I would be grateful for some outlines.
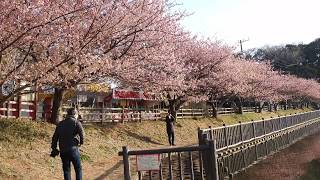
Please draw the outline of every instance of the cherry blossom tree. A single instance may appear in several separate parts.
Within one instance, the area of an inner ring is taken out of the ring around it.
[[[150,63],[149,65],[139,65],[139,69],[134,76],[130,75],[125,78],[128,82],[133,83],[133,86],[137,86],[143,89],[158,93],[168,104],[168,111],[174,114],[187,101],[196,101],[198,102],[205,99],[204,92],[206,84],[204,82],[210,75],[214,76],[217,67],[224,59],[232,55],[229,47],[225,47],[221,44],[217,42],[213,42],[210,40],[200,40],[195,37],[191,38],[187,35],[179,39],[180,43],[176,43],[165,51],[160,51],[163,52],[161,57],[157,56],[163,60]]]
[[[92,82],[106,78],[114,79],[123,83],[161,94],[169,102],[169,111],[174,113],[187,101],[197,101],[206,100],[212,103],[220,99],[226,100],[236,97],[240,111],[244,99],[260,101],[278,101],[296,98],[319,101],[319,84],[312,80],[301,79],[279,73],[273,70],[270,64],[244,60],[233,55],[232,48],[215,41],[192,38],[179,26],[179,20],[185,16],[184,12],[174,11],[174,4],[166,0],[71,0],[67,1],[59,0],[1,0],[0,5],[0,86],[10,81],[25,82],[25,85],[17,87],[10,94],[0,97],[0,104],[10,97],[28,87],[48,85],[55,87],[54,107],[52,117],[52,122],[56,122],[65,89],[74,87],[81,82]]]
[[[2,12],[0,39],[1,70],[8,70],[2,71],[0,85],[9,80],[19,80],[28,82],[26,86],[16,89],[13,94],[28,86],[32,86],[35,83],[53,85],[56,89],[54,107],[60,107],[64,88],[74,86],[84,80],[93,80],[103,76],[117,76],[122,68],[131,66],[136,61],[142,61],[138,55],[147,51],[155,51],[156,46],[167,45],[160,39],[164,36],[176,36],[180,33],[176,22],[183,17],[183,13],[171,11],[174,4],[164,0],[136,0],[132,1],[122,0],[107,1],[99,0],[73,0],[65,2],[61,0],[45,1],[23,1],[17,0],[13,1],[1,1],[0,7]],[[54,109],[53,119],[57,119],[57,114]]]

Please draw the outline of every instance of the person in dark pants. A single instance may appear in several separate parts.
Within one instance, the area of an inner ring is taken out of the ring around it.
[[[76,180],[82,180],[82,170],[80,158],[79,146],[83,144],[84,138],[84,132],[83,128],[81,124],[77,119],[77,110],[73,108],[67,110],[67,115],[65,119],[58,124],[53,135],[52,140],[51,148],[53,149],[50,156],[54,157],[58,154],[60,149],[60,155],[62,162],[64,177],[65,180],[71,180],[71,175],[70,164],[72,161],[76,174]],[[57,144],[59,141],[59,151],[57,148]]]
[[[168,113],[167,117],[166,115],[166,127],[168,138],[168,139],[170,146],[175,146],[174,141],[174,122],[175,120],[172,114],[171,113]]]

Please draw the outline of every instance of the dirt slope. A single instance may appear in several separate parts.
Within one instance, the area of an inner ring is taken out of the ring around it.
[[[0,119],[0,179],[56,179],[62,179],[62,171],[60,158],[49,158],[51,137],[54,130],[54,125],[26,120],[12,120]],[[85,144],[81,147],[84,179],[121,179],[122,169],[121,158],[116,155],[120,151],[122,146],[128,145],[130,149],[135,149],[167,146],[167,140],[165,128],[165,123],[162,121],[148,121],[150,122],[117,124],[107,124],[102,126],[92,125],[86,125],[85,128],[86,135]],[[261,119],[261,117],[268,117],[303,111],[301,110],[291,110],[285,112],[281,111],[274,113],[264,113],[260,114],[254,113],[248,113],[244,115],[224,115],[217,119],[182,119],[177,121],[176,128],[176,145],[187,145],[197,143],[197,127],[205,128],[209,126],[218,126],[224,123],[231,124],[241,121],[247,121],[253,119]]]

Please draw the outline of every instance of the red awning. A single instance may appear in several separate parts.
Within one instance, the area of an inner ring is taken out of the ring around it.
[[[118,90],[113,90],[112,97],[113,99],[117,99],[132,100],[156,100],[155,95],[153,94],[148,93],[141,91],[136,91],[122,90],[116,89]]]

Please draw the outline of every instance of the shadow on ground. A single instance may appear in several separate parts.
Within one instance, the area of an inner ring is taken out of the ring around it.
[[[104,180],[108,178],[106,177],[108,177],[112,174],[113,174],[115,170],[119,169],[122,164],[123,161],[122,160],[120,161],[111,168],[106,171],[101,175],[98,177],[94,179],[97,180]]]
[[[133,132],[127,130],[123,131],[129,136],[133,137],[139,140],[144,141],[148,143],[150,143],[158,145],[164,145],[164,144],[154,141],[149,137],[147,136],[143,136]]]

